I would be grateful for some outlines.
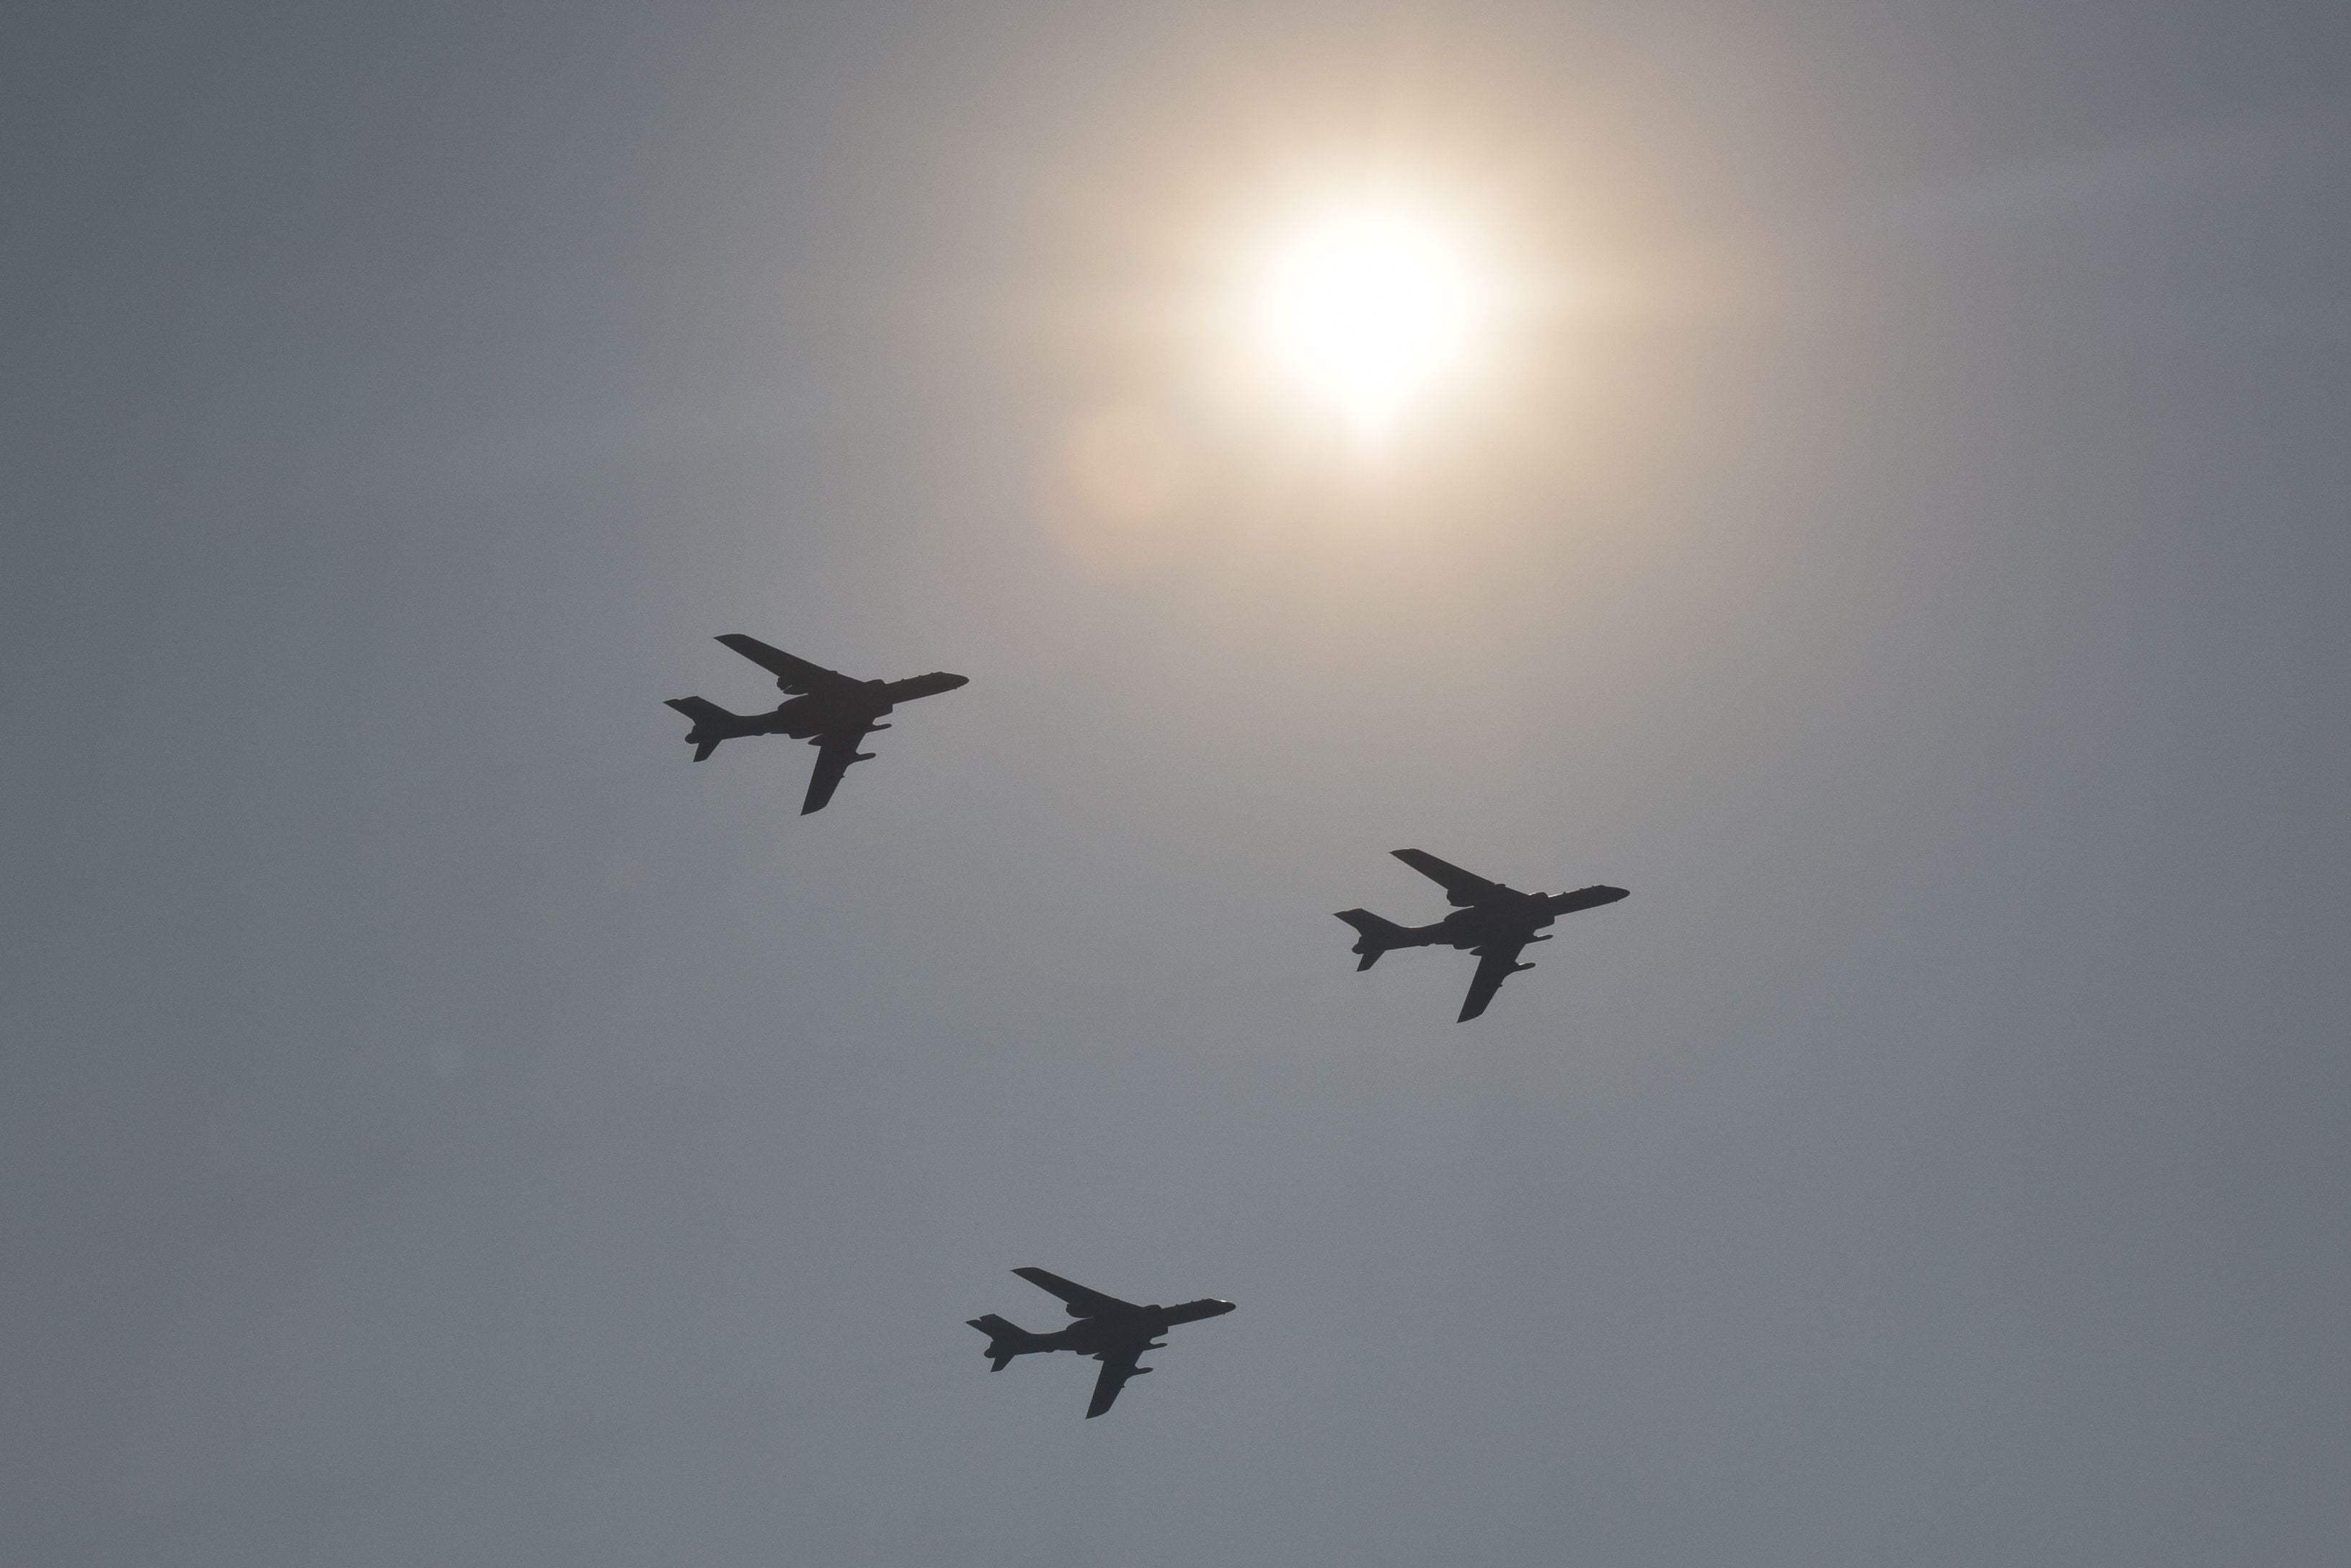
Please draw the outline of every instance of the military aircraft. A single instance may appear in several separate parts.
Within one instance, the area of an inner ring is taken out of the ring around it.
[[[867,733],[892,727],[878,721],[902,702],[950,691],[968,684],[966,676],[939,671],[896,681],[858,680],[799,658],[742,633],[720,634],[716,640],[777,675],[777,685],[789,698],[769,713],[739,716],[698,696],[668,699],[666,703],[694,722],[685,740],[695,747],[695,761],[705,760],[724,739],[764,734],[779,734],[810,740],[819,750],[800,814],[807,814],[825,807],[850,765],[873,756],[856,749]]]
[[[1628,890],[1602,884],[1557,894],[1521,892],[1472,874],[1416,848],[1393,851],[1395,857],[1442,885],[1456,911],[1437,923],[1405,928],[1360,908],[1336,914],[1360,934],[1352,952],[1363,956],[1357,970],[1368,970],[1382,954],[1396,947],[1447,945],[1475,952],[1480,960],[1457,1022],[1480,1016],[1508,975],[1534,967],[1518,960],[1525,946],[1551,938],[1538,934],[1559,915],[1619,901],[1629,896]]]
[[[1023,1266],[1011,1272],[1062,1300],[1073,1322],[1053,1333],[1034,1333],[992,1313],[967,1322],[990,1336],[987,1351],[993,1371],[1001,1371],[1016,1355],[1065,1350],[1098,1359],[1102,1366],[1086,1415],[1089,1419],[1108,1411],[1128,1380],[1154,1370],[1137,1364],[1142,1353],[1165,1347],[1157,1338],[1174,1325],[1225,1314],[1236,1310],[1233,1302],[1207,1298],[1171,1306],[1139,1306],[1091,1290],[1039,1268]]]

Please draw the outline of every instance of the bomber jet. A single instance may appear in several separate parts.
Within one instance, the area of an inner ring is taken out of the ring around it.
[[[1017,1355],[1068,1349],[1102,1363],[1086,1415],[1090,1419],[1109,1410],[1128,1380],[1155,1369],[1137,1365],[1141,1354],[1165,1346],[1158,1337],[1174,1325],[1225,1314],[1235,1310],[1235,1303],[1213,1298],[1169,1306],[1139,1306],[1091,1290],[1038,1267],[1022,1267],[1011,1272],[1062,1300],[1074,1322],[1051,1333],[1033,1333],[993,1313],[968,1321],[969,1325],[988,1334],[991,1371],[1000,1371]]]
[[[1421,927],[1402,927],[1360,907],[1336,914],[1360,934],[1352,951],[1363,957],[1357,971],[1368,970],[1382,954],[1396,947],[1448,945],[1476,953],[1480,960],[1457,1022],[1480,1016],[1508,975],[1534,967],[1518,960],[1525,946],[1551,938],[1539,933],[1559,915],[1619,901],[1629,896],[1628,890],[1602,884],[1557,894],[1521,892],[1473,874],[1416,848],[1393,851],[1395,857],[1442,885],[1456,910],[1442,920]]]
[[[819,751],[800,814],[814,812],[828,803],[849,766],[873,756],[856,749],[868,733],[892,727],[878,721],[902,702],[950,691],[968,684],[963,675],[940,671],[895,681],[859,680],[817,665],[741,633],[728,633],[715,640],[772,673],[789,699],[768,713],[738,715],[698,696],[668,699],[666,703],[694,722],[685,740],[695,747],[695,761],[704,760],[726,738],[768,734],[808,739]]]

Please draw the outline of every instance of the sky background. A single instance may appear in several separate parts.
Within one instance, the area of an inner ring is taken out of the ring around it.
[[[2351,1531],[2351,12],[2329,4],[927,5],[107,5],[20,6],[0,26],[0,486],[6,1039],[0,1062],[0,1556],[25,1564],[1643,1565],[2333,1565]],[[1397,168],[1474,214],[1497,253],[1562,301],[1371,465],[1206,345],[1216,255],[1302,191]],[[768,678],[708,639],[734,630],[866,677],[958,670],[970,686],[908,707],[822,815],[795,816],[812,752],[751,739],[693,767],[670,695],[766,706]],[[1628,886],[1630,901],[1571,918],[1478,1023],[1453,1023],[1470,959],[1409,951],[1358,976],[1336,908],[1433,919],[1442,896],[1384,853],[1406,844],[1524,887]],[[1238,1312],[1181,1330],[1108,1418],[1081,1420],[1092,1364],[1038,1358],[989,1376],[968,1316],[1058,1322],[1023,1263],[1142,1301],[1227,1296]],[[1148,432],[1166,478],[1148,518],[1108,517],[1071,473],[1102,423]]]

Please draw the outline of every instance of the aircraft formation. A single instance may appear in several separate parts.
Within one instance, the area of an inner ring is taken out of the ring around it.
[[[742,633],[726,633],[715,640],[772,674],[787,699],[769,713],[737,714],[696,695],[666,700],[692,722],[685,739],[702,762],[726,739],[773,734],[806,740],[818,750],[800,812],[802,816],[828,806],[850,765],[875,756],[857,748],[901,703],[952,691],[969,684],[967,676],[942,671],[896,680],[858,679],[814,664]],[[1448,946],[1470,952],[1479,959],[1457,1022],[1482,1016],[1508,976],[1535,967],[1520,959],[1527,946],[1552,939],[1546,930],[1559,916],[1621,901],[1629,890],[1602,883],[1556,894],[1523,892],[1473,873],[1414,847],[1390,852],[1443,889],[1453,911],[1427,925],[1403,926],[1359,907],[1336,915],[1356,930],[1357,971],[1369,970],[1383,954],[1404,946]],[[1020,1355],[1067,1350],[1102,1364],[1086,1417],[1108,1412],[1129,1380],[1154,1370],[1139,1364],[1144,1353],[1165,1347],[1162,1336],[1175,1326],[1231,1312],[1234,1302],[1209,1297],[1174,1305],[1137,1305],[1032,1266],[1014,1269],[1015,1275],[1061,1299],[1071,1322],[1056,1332],[1031,1333],[992,1312],[967,1321],[989,1338],[985,1354],[997,1372]]]

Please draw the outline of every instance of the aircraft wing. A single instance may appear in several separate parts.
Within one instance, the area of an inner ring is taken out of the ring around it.
[[[1479,956],[1479,964],[1457,1021],[1466,1021],[1482,1014],[1508,976],[1523,967],[1517,962],[1524,946],[1524,943],[1512,945],[1489,944],[1475,949]]]
[[[1061,1299],[1071,1317],[1113,1316],[1141,1312],[1135,1304],[1108,1296],[1036,1267],[1022,1267],[1011,1270],[1030,1283]]]
[[[779,688],[789,695],[802,695],[861,685],[852,678],[813,664],[739,632],[717,635],[716,641],[777,675]]]
[[[856,750],[866,732],[846,728],[831,732],[818,737],[818,756],[800,813],[805,815],[821,809],[829,802],[850,764],[869,755]]]
[[[1134,1376],[1148,1371],[1137,1365],[1143,1349],[1139,1346],[1131,1351],[1107,1353],[1099,1357],[1102,1364],[1086,1415],[1089,1419],[1108,1412],[1127,1382]]]
[[[1496,893],[1505,891],[1500,884],[1473,874],[1418,849],[1402,849],[1392,852],[1395,858],[1438,883],[1447,891],[1449,902],[1458,905],[1472,905]]]

